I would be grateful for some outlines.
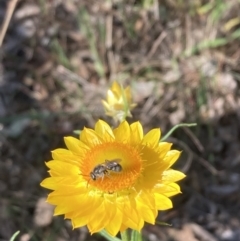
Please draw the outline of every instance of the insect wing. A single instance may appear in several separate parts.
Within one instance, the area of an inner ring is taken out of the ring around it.
[[[119,162],[121,162],[121,159],[114,159],[112,160],[105,160],[105,165],[108,167],[112,167],[118,165]]]

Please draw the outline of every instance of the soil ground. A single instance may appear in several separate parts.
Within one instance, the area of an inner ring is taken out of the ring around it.
[[[59,217],[52,217],[53,208],[44,201],[48,192],[38,185],[47,175],[47,169],[44,162],[50,159],[50,150],[64,146],[62,137],[73,134],[73,130],[92,127],[99,118],[104,119],[113,124],[111,118],[106,118],[100,100],[105,98],[107,89],[113,80],[118,80],[125,86],[131,84],[134,100],[138,105],[133,112],[133,118],[128,121],[140,120],[146,131],[159,126],[164,134],[174,125],[185,122],[198,122],[198,127],[178,129],[169,139],[176,148],[183,151],[182,157],[175,167],[185,172],[188,176],[180,183],[183,193],[173,198],[174,209],[159,213],[158,220],[172,224],[170,227],[159,225],[145,225],[143,233],[146,240],[203,241],[240,241],[240,40],[240,4],[238,0],[187,1],[157,0],[100,1],[88,0],[19,0],[12,17],[1,49],[0,80],[0,240],[8,240],[16,231],[21,230],[17,240],[25,241],[50,240],[65,241],[105,240],[98,235],[90,236],[85,228],[73,230],[69,221]],[[8,11],[10,0],[0,0],[0,23],[3,23]]]

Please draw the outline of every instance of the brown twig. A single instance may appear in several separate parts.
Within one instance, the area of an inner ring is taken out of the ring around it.
[[[18,0],[13,0],[9,2],[6,13],[5,17],[0,33],[0,47],[1,47],[9,25],[11,19],[14,11],[17,4]]]
[[[66,81],[66,79],[77,83],[78,84],[83,87],[89,84],[86,79],[76,74],[70,70],[61,65],[58,65],[53,73],[53,76],[61,81]]]
[[[193,142],[199,151],[199,152],[203,153],[204,152],[204,148],[200,141],[199,140],[195,135],[189,128],[185,127],[183,127],[183,130],[189,137]]]
[[[159,46],[166,37],[167,35],[168,34],[164,31],[160,33],[158,37],[154,42],[148,54],[147,53],[147,58],[150,59],[154,54]]]

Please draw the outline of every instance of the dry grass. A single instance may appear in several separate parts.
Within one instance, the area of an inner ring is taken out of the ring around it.
[[[62,136],[72,134],[73,129],[81,129],[84,125],[92,127],[98,118],[106,118],[99,100],[104,97],[108,85],[115,79],[132,85],[135,101],[139,105],[134,111],[134,119],[140,119],[147,130],[153,127],[161,127],[164,133],[173,125],[183,122],[199,122],[198,127],[191,130],[182,129],[175,132],[173,141],[178,148],[185,151],[179,165],[187,174],[188,178],[182,183],[183,194],[174,199],[175,209],[160,215],[160,220],[172,223],[173,228],[147,226],[144,233],[148,240],[152,239],[151,233],[164,240],[171,238],[178,241],[185,240],[182,236],[203,239],[200,234],[206,232],[210,235],[204,240],[222,240],[235,241],[240,235],[239,203],[240,163],[239,159],[240,101],[239,85],[240,77],[240,20],[239,16],[240,4],[239,0],[186,1],[158,0],[148,1],[112,1],[102,0],[74,1],[20,0],[17,5],[6,33],[2,47],[0,70],[0,120],[1,124],[0,143],[1,156],[0,167],[0,220],[0,239],[7,240],[16,230],[20,230],[20,240],[101,240],[98,236],[89,237],[85,229],[72,231],[69,223],[61,218],[48,219],[41,225],[35,222],[36,204],[42,196],[47,195],[39,186],[40,180],[47,174],[43,163],[50,158],[49,150],[62,145]],[[7,0],[0,2],[0,21],[7,16]],[[176,227],[182,227],[180,236]]]

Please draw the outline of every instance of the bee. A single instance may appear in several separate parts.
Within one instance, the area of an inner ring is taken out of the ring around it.
[[[122,170],[122,166],[118,163],[121,162],[121,159],[114,159],[112,160],[105,160],[105,164],[108,170],[115,172],[121,172]]]
[[[118,163],[122,160],[120,159],[115,159],[111,160],[105,160],[105,163],[102,163],[98,165],[90,172],[90,176],[93,181],[97,180],[98,178],[102,178],[110,172],[108,171],[117,172],[121,172],[122,170],[122,166]]]

